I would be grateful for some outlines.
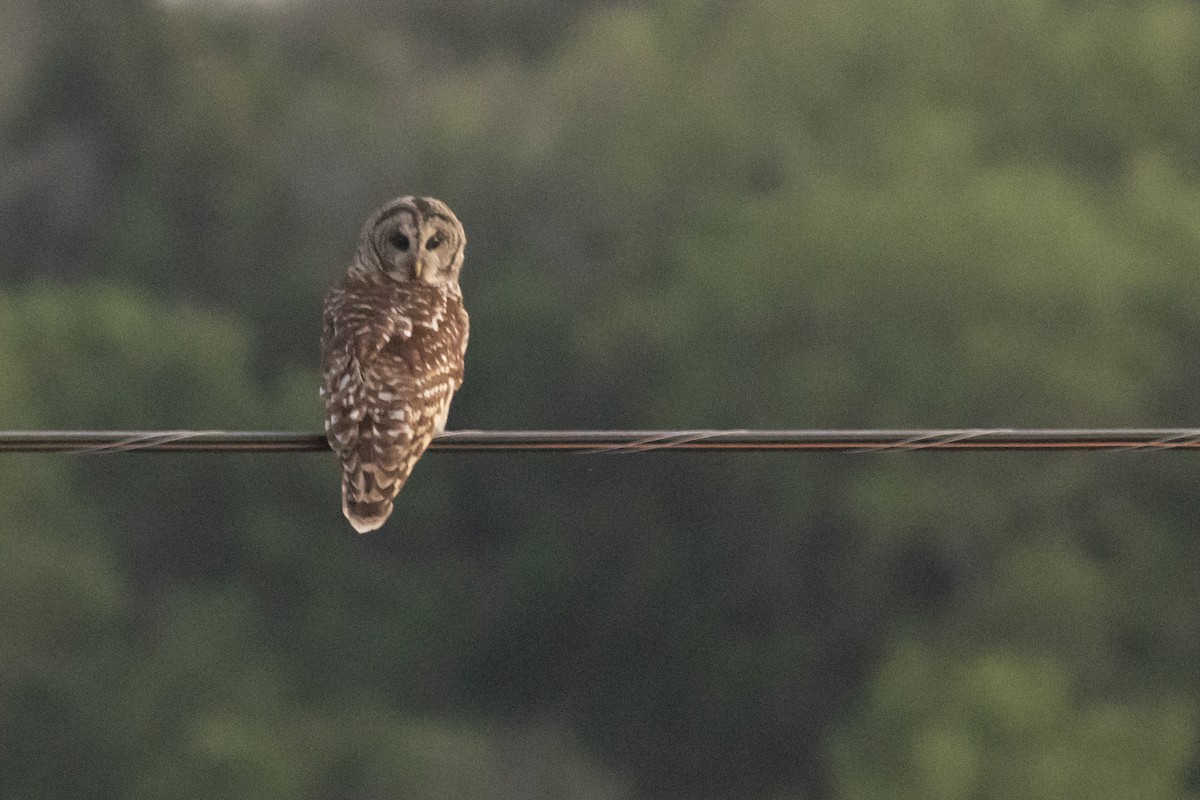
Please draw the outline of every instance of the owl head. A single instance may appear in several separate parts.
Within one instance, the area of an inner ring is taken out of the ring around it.
[[[373,213],[363,227],[357,256],[350,269],[351,273],[379,272],[399,283],[416,282],[432,285],[457,286],[466,242],[465,232],[459,220],[446,204],[434,198],[407,196],[389,202]]]

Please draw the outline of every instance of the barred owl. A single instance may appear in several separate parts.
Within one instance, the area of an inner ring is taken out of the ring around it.
[[[321,396],[326,409],[325,436],[342,463],[342,511],[356,531],[363,533],[379,528],[391,514],[394,499],[435,434],[444,430],[453,393],[461,386],[469,320],[462,301],[459,279],[466,239],[461,223],[447,206],[437,199],[405,196],[382,206],[365,223],[357,250],[345,276],[326,294],[323,311]]]

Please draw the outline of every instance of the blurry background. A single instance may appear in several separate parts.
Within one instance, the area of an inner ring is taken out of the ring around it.
[[[451,428],[1186,426],[1200,423],[1200,6],[1187,0],[802,0],[449,0],[237,3],[137,0],[4,0],[0,15],[0,428],[320,428],[316,365],[321,295],[344,269],[366,214],[399,193],[436,194],[459,212],[470,238],[463,282],[473,327],[465,385],[451,413]],[[17,798],[552,798],[722,800],[1200,796],[1199,458],[1190,454],[429,455],[422,461],[383,532],[358,538],[340,516],[337,467],[330,455],[3,455],[0,480],[0,796]]]

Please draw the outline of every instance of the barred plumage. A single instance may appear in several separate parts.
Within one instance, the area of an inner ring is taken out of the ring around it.
[[[431,198],[403,197],[380,208],[364,226],[360,246],[344,278],[326,295],[323,315],[321,395],[326,406],[326,437],[341,460],[343,471],[343,513],[359,533],[379,528],[391,513],[392,503],[434,435],[444,429],[453,393],[461,386],[469,323],[458,283],[466,237],[460,223],[447,206]]]

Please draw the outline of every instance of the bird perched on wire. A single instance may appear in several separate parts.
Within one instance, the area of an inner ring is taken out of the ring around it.
[[[321,396],[325,404],[325,433],[342,466],[342,512],[359,534],[380,528],[392,512],[393,501],[435,434],[444,430],[453,393],[461,386],[469,322],[458,281],[467,237],[460,222],[447,205],[437,199],[407,196],[391,201],[372,214],[363,227],[358,247],[345,276],[326,294],[323,310]]]

